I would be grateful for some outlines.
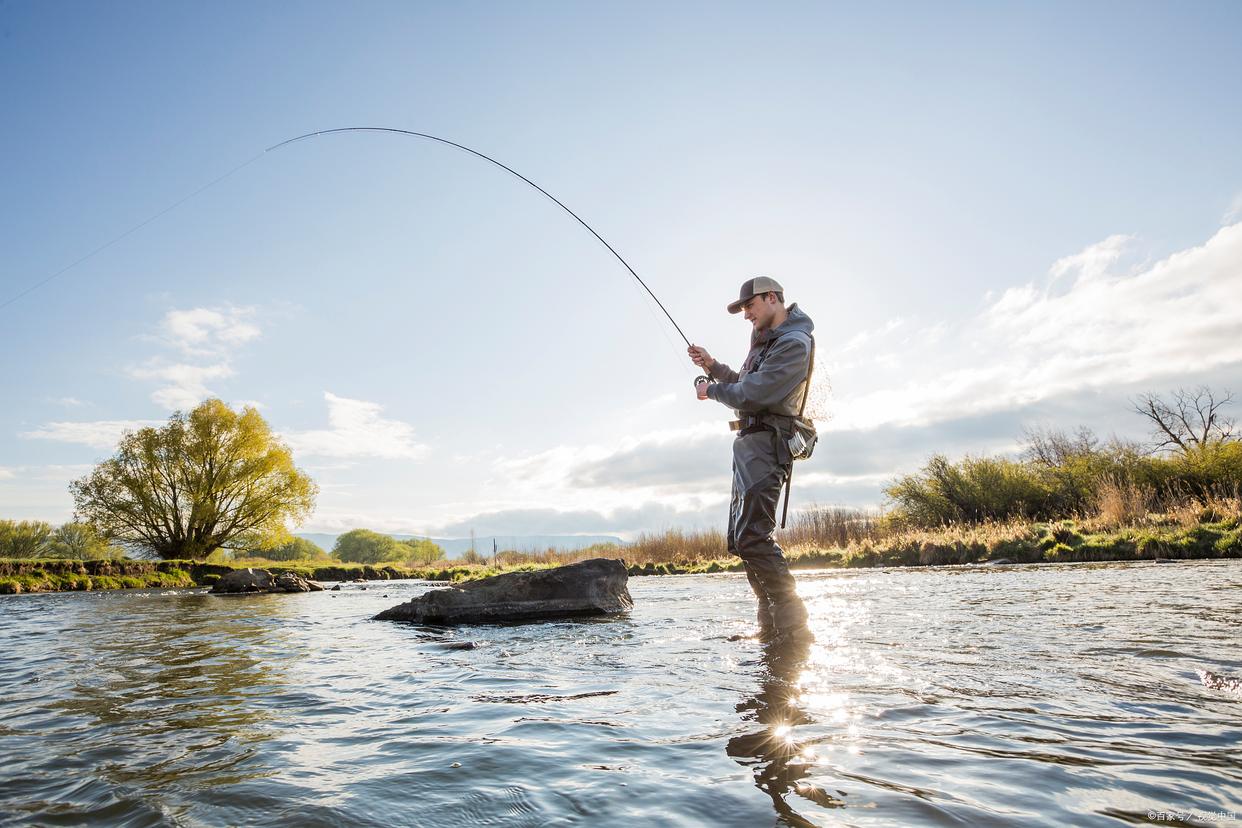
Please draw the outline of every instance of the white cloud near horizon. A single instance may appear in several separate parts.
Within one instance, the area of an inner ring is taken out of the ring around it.
[[[1131,237],[1113,236],[1054,263],[1045,282],[1011,287],[948,336],[937,354],[921,343],[910,342],[904,350],[884,356],[903,374],[917,379],[836,401],[842,417],[832,427],[849,430],[888,424],[917,425],[991,411],[1011,409],[1070,392],[1176,377],[1242,362],[1242,222],[1219,230],[1207,242],[1142,266],[1126,268],[1120,264],[1135,243]]]
[[[38,439],[83,445],[99,449],[113,449],[125,432],[137,430],[146,427],[157,427],[163,425],[164,421],[152,420],[111,420],[107,421],[75,422],[50,422],[33,431],[20,432],[19,436],[26,439]]]
[[[325,390],[324,397],[328,406],[329,429],[281,432],[281,436],[297,454],[339,458],[415,459],[424,455],[428,447],[416,441],[414,427],[402,421],[386,419],[381,416],[383,407],[378,403],[341,397]]]

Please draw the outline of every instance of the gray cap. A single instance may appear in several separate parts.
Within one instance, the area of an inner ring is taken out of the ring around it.
[[[738,300],[728,305],[727,309],[730,314],[735,314],[740,312],[744,304],[754,296],[772,292],[783,293],[783,288],[777,281],[769,277],[759,276],[746,281],[742,284]]]

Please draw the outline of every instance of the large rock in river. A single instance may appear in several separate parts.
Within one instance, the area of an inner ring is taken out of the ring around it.
[[[221,576],[212,588],[211,593],[283,593],[321,591],[323,587],[315,581],[311,581],[291,572],[281,572],[275,575],[264,569],[254,569],[248,568],[244,570],[239,569]]]
[[[432,591],[380,613],[374,620],[392,620],[442,625],[528,621],[570,616],[595,616],[621,613],[632,609],[632,601],[627,586],[628,577],[625,565],[619,560],[593,559],[547,570],[507,573]]]

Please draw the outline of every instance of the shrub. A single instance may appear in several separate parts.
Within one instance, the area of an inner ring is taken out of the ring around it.
[[[42,521],[24,521],[0,520],[0,557],[9,558],[37,558],[48,557],[53,530],[53,525]]]
[[[329,556],[320,546],[305,538],[293,537],[286,543],[274,548],[247,550],[237,557],[262,559],[270,561],[315,560],[328,560]]]
[[[425,565],[445,558],[445,553],[443,548],[429,539],[423,538],[412,538],[399,541],[401,545],[408,547],[406,562],[409,566]]]
[[[968,457],[954,464],[940,454],[932,457],[920,472],[898,478],[885,489],[885,494],[895,504],[895,513],[907,524],[924,527],[943,526],[961,522],[977,522],[1049,516],[1052,494],[1035,468],[1021,462],[1004,458]]]
[[[401,560],[407,556],[409,548],[390,536],[381,534],[365,529],[355,529],[338,536],[332,555],[341,561],[371,564]]]

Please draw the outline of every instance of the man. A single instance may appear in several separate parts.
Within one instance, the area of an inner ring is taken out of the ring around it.
[[[805,641],[810,638],[805,607],[796,592],[796,584],[779,545],[775,542],[776,510],[782,488],[790,471],[792,456],[787,443],[794,418],[799,414],[810,378],[814,322],[794,304],[785,308],[783,287],[769,277],[757,277],[743,283],[738,300],[728,305],[730,314],[742,312],[753,328],[749,353],[739,372],[716,360],[703,348],[691,345],[688,350],[691,360],[718,382],[696,384],[699,399],[713,399],[734,409],[739,417],[733,451],[733,479],[727,540],[729,552],[741,558],[758,603],[758,636],[765,641]]]

